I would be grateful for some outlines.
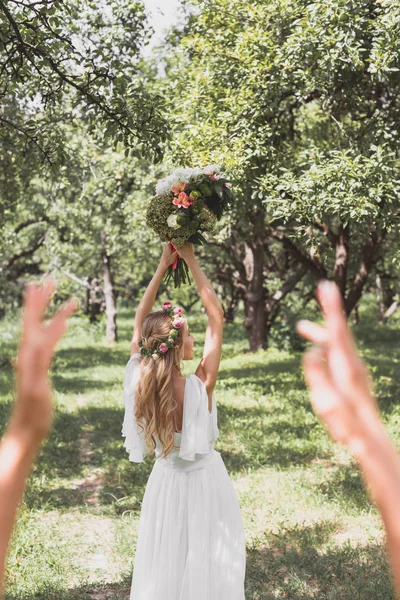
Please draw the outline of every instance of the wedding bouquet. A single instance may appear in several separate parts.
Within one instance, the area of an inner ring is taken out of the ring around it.
[[[229,184],[218,165],[210,165],[203,168],[192,169],[186,168],[177,169],[168,177],[159,181],[156,186],[156,194],[147,208],[146,222],[160,237],[162,241],[170,241],[173,252],[187,242],[198,244],[202,244],[207,241],[202,233],[212,232],[217,222],[233,202],[233,196]],[[179,287],[183,283],[190,282],[189,271],[185,261],[178,258],[174,265],[169,268],[166,275],[167,284],[173,276],[175,287]]]

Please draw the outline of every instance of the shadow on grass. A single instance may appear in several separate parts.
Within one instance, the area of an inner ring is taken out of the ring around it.
[[[98,585],[92,584],[83,585],[79,587],[71,589],[63,589],[47,586],[33,595],[24,595],[14,594],[10,595],[6,593],[5,600],[129,600],[131,580],[131,575],[121,579],[119,582],[105,585],[100,582]]]
[[[55,362],[55,367],[66,362],[68,366],[68,371],[73,370],[79,370],[102,365],[107,366],[116,366],[118,367],[125,366],[129,359],[129,351],[118,346],[112,347],[101,346],[100,344],[97,346],[92,345],[88,347],[75,347],[58,350]]]
[[[268,362],[264,365],[257,363],[244,365],[239,368],[224,368],[218,375],[218,386],[222,389],[233,389],[249,387],[254,390],[258,389],[261,394],[269,393],[276,389],[283,393],[294,388],[301,389],[305,389],[305,385],[301,376],[300,355],[283,360]]]
[[[338,530],[334,522],[324,522],[311,526],[298,526],[284,531],[278,536],[272,537],[264,543],[248,549],[247,556],[246,583],[246,600],[273,600],[278,597],[294,600],[396,600],[391,582],[385,553],[380,545],[368,544],[353,548],[349,544],[339,547],[329,543],[330,536]]]
[[[83,394],[92,392],[96,390],[101,390],[106,391],[112,389],[116,384],[113,382],[87,378],[78,376],[70,377],[64,377],[59,374],[55,374],[52,378],[53,385],[57,392],[64,394]]]
[[[297,464],[307,464],[317,457],[326,457],[326,435],[316,419],[310,421],[311,407],[293,403],[291,412],[284,414],[278,411],[272,411],[268,405],[262,406],[237,408],[224,404],[218,407],[219,428],[223,433],[221,453],[228,471],[232,474],[254,470],[270,465],[276,465],[283,470]],[[231,442],[232,436],[236,442]]]
[[[247,549],[246,582],[246,600],[274,600],[279,597],[294,600],[395,600],[385,553],[379,545],[370,543],[354,548],[349,545],[337,546],[330,544],[329,540],[338,530],[337,523],[327,521],[311,526],[298,526],[282,531],[279,535],[273,536]],[[6,594],[5,600],[129,600],[131,577],[130,575],[111,585],[93,583],[72,589],[47,587],[32,595]]]
[[[71,414],[60,412],[56,413],[52,433],[44,445],[34,466],[34,473],[28,485],[25,501],[28,508],[61,508],[84,506],[86,497],[91,494],[81,482],[90,474],[87,468],[100,474],[101,482],[99,493],[99,501],[102,506],[113,504],[118,514],[128,510],[136,510],[140,507],[146,484],[155,459],[150,458],[143,463],[137,464],[131,463],[123,446],[121,431],[123,416],[123,408],[105,408],[90,406]],[[86,461],[82,461],[82,449],[81,442],[89,434],[88,448],[90,455]],[[59,479],[69,481],[65,486],[56,485]]]
[[[345,467],[341,466],[335,470],[329,479],[318,485],[318,491],[323,497],[336,504],[340,503],[343,507],[343,509],[347,514],[353,507],[358,512],[371,509],[371,503],[360,471],[357,464],[353,463]]]

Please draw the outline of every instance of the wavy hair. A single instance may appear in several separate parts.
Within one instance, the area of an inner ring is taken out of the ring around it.
[[[175,449],[174,434],[176,426],[175,417],[175,412],[178,405],[173,396],[172,383],[172,374],[174,366],[181,372],[180,362],[183,357],[183,329],[187,330],[187,324],[184,320],[184,325],[179,331],[175,347],[170,349],[167,353],[158,360],[142,355],[140,361],[140,378],[137,385],[135,397],[135,411],[134,416],[138,425],[145,433],[145,440],[149,450],[148,454],[152,454],[156,446],[155,434],[158,438],[162,446],[162,456],[166,456]],[[149,314],[144,318],[142,326],[142,339],[144,348],[151,350],[156,347],[159,343],[167,341],[172,325],[171,317],[162,310]]]

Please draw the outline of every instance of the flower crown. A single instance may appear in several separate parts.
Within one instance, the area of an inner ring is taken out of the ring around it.
[[[143,356],[150,357],[154,360],[158,360],[168,352],[168,350],[175,347],[177,339],[179,335],[179,331],[182,327],[184,323],[184,319],[182,316],[182,309],[178,307],[173,307],[172,302],[165,302],[162,306],[162,311],[168,314],[172,320],[172,327],[169,333],[167,341],[159,343],[151,350],[144,349],[144,337],[139,343],[140,351]]]

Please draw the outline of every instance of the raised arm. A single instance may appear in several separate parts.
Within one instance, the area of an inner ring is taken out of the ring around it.
[[[132,338],[130,355],[140,352],[139,342],[142,336],[142,324],[145,317],[152,311],[159,287],[168,268],[168,267],[174,263],[177,257],[177,253],[172,251],[170,246],[168,243],[163,246],[163,250],[158,267],[141,300],[138,306],[135,317],[133,333]]]
[[[0,444],[0,597],[2,597],[5,561],[8,544],[12,532],[17,509],[24,492],[26,479],[36,454],[43,440],[49,432],[52,422],[52,393],[47,374],[52,358],[55,346],[66,330],[68,317],[75,311],[77,305],[71,301],[63,308],[46,324],[42,321],[54,288],[53,283],[49,282],[44,286],[29,285],[26,294],[21,345],[16,363],[17,379],[17,387],[16,400],[9,425]]]
[[[304,368],[314,410],[325,423],[332,438],[345,444],[354,455],[360,466],[369,491],[378,506],[386,529],[388,549],[398,597],[400,600],[400,457],[390,440],[379,417],[378,408],[372,392],[370,379],[366,366],[357,354],[356,347],[345,318],[340,292],[334,283],[325,282],[318,287],[318,295],[325,318],[325,325],[321,326],[307,321],[299,321],[298,332],[316,345],[304,355]]]
[[[209,409],[211,412],[212,404],[212,395],[216,384],[222,349],[224,317],[224,312],[221,304],[211,284],[197,262],[194,253],[192,244],[186,243],[183,247],[178,249],[178,253],[186,262],[190,269],[208,315],[208,320],[205,337],[205,342],[203,356],[196,371],[196,375],[205,382],[207,389],[209,401]]]

